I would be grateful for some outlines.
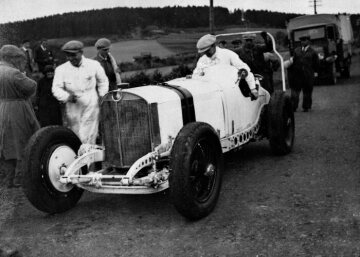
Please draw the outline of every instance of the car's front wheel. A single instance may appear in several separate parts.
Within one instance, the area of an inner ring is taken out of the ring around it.
[[[219,139],[215,131],[210,125],[200,122],[188,123],[183,127],[176,138],[171,152],[170,167],[171,170],[169,179],[171,196],[176,209],[184,216],[189,219],[196,220],[206,216],[214,209],[220,193],[223,164],[223,160],[222,151]]]
[[[39,210],[48,213],[59,213],[71,209],[79,200],[84,190],[71,184],[64,184],[59,181],[62,167],[67,167],[75,160],[77,152],[81,144],[79,138],[70,130],[66,128],[58,126],[49,126],[41,129],[32,136],[25,150],[25,155],[23,167],[23,189],[26,196],[33,206]]]

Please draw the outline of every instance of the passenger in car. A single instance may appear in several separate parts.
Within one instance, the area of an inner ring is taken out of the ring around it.
[[[251,73],[248,65],[242,61],[236,53],[228,49],[220,48],[216,46],[216,36],[208,34],[199,39],[197,43],[198,52],[201,56],[199,59],[193,72],[193,76],[204,76],[206,68],[212,66],[220,64],[230,65],[235,67],[239,70],[247,70],[247,75],[245,79],[254,97],[257,98],[258,96],[258,91],[256,87],[255,79],[253,73]]]

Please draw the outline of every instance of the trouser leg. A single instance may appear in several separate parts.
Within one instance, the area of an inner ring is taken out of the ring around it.
[[[307,109],[311,109],[312,105],[312,95],[313,87],[311,86],[307,87],[304,87],[303,90],[303,102],[302,106],[304,110]]]
[[[262,87],[267,90],[270,94],[272,94],[274,90],[273,87],[273,86],[270,80],[271,79],[269,75],[268,74],[264,74],[263,76],[263,80],[261,82]]]
[[[291,98],[293,109],[293,111],[296,111],[298,107],[299,101],[300,89],[297,89],[291,88]]]
[[[1,184],[6,186],[10,187],[13,185],[13,181],[15,176],[15,172],[16,160],[14,159],[6,160],[2,158],[0,158],[0,170],[1,176],[0,174],[1,180]]]
[[[13,182],[14,185],[20,185],[22,180],[22,167],[23,161],[21,160],[17,160],[15,168],[15,170]]]

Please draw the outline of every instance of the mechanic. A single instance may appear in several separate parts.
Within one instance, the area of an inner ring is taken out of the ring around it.
[[[299,96],[302,89],[303,92],[303,101],[302,106],[304,112],[308,112],[312,106],[312,95],[314,80],[317,76],[317,72],[319,68],[319,58],[317,54],[314,49],[310,45],[310,36],[305,35],[299,38],[301,45],[294,50],[294,54],[292,58],[286,63],[289,71],[289,82],[291,90],[291,96],[294,112],[297,109],[299,101]]]
[[[244,70],[247,74],[245,79],[249,87],[254,98],[258,98],[258,91],[256,88],[255,79],[253,73],[251,73],[248,65],[242,61],[236,53],[228,49],[220,48],[216,46],[216,36],[208,34],[202,37],[198,40],[197,45],[198,53],[202,55],[199,59],[193,72],[193,76],[202,76],[205,74],[204,71],[206,68],[214,65],[221,64],[231,65],[235,67],[239,70]]]
[[[95,43],[95,47],[96,47],[98,52],[96,56],[92,58],[99,62],[104,69],[109,81],[109,91],[117,89],[118,87],[121,83],[120,70],[115,59],[110,53],[111,42],[109,39],[105,38],[101,38]]]
[[[263,76],[262,87],[266,89],[270,94],[273,92],[273,87],[270,81],[273,79],[268,76],[271,72],[267,64],[264,57],[264,53],[272,51],[272,46],[271,42],[268,38],[266,32],[261,32],[261,36],[264,40],[264,44],[255,44],[254,41],[257,35],[253,34],[243,34],[244,45],[238,53],[240,58],[247,64],[248,64],[252,72],[259,75]]]
[[[75,132],[83,144],[95,144],[96,138],[98,133],[99,115],[99,97],[103,96],[108,92],[109,82],[104,70],[98,62],[94,60],[88,59],[83,56],[83,43],[79,41],[74,40],[66,43],[62,48],[66,55],[68,61],[56,68],[52,87],[52,91],[55,97],[61,102],[65,103],[65,115],[63,123]]]
[[[26,55],[17,47],[13,45],[4,45],[0,50],[0,157],[5,165],[11,168],[8,174],[0,174],[5,177],[9,187],[17,187],[21,186],[21,164],[24,158],[23,151],[29,139],[40,127],[33,110],[30,98],[36,91],[36,82],[25,75],[26,67]]]

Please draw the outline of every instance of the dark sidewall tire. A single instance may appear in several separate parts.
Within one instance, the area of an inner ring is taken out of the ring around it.
[[[272,94],[270,102],[268,106],[268,127],[268,134],[270,146],[273,152],[278,155],[284,155],[290,153],[293,147],[294,142],[295,130],[295,123],[294,114],[291,102],[290,96],[282,91],[276,91]]]
[[[23,190],[25,195],[32,204],[35,207],[39,210],[51,214],[64,212],[74,207],[81,197],[84,190],[75,186],[66,186],[64,190],[59,189],[51,182],[50,173],[48,168],[52,155],[56,151],[65,151],[61,149],[65,149],[66,153],[73,154],[75,156],[81,144],[79,139],[74,132],[64,127],[56,126],[51,126],[40,129],[30,139],[25,149],[23,168]],[[59,152],[60,157],[62,152]],[[58,158],[57,156],[52,158]]]
[[[210,125],[200,122],[194,122],[186,125],[182,128],[176,138],[171,151],[169,184],[171,197],[176,209],[184,216],[191,220],[197,220],[210,214],[215,207],[220,193],[223,168],[223,156],[220,141],[215,131]]]
[[[346,78],[347,79],[351,77],[350,72],[350,63],[345,67],[344,68],[344,69],[341,74],[342,79],[343,78]]]

